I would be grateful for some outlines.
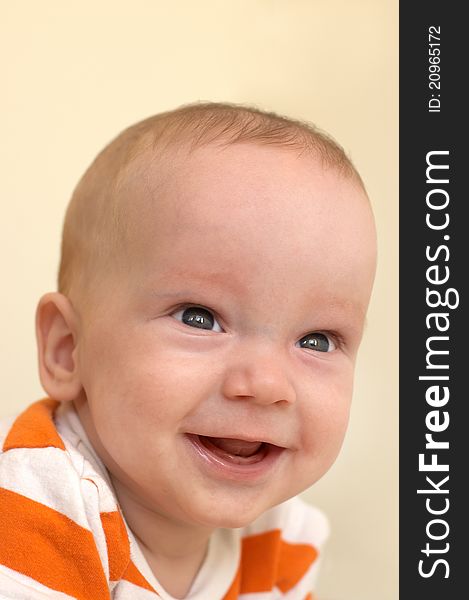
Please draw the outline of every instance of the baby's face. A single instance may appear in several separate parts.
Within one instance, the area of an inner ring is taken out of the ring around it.
[[[127,250],[128,270],[104,285],[96,312],[84,319],[77,354],[84,393],[79,413],[92,442],[120,488],[159,515],[187,523],[218,527],[241,527],[269,508],[306,489],[325,473],[338,455],[347,425],[352,391],[354,365],[374,276],[375,240],[373,221],[367,199],[360,187],[308,157],[298,158],[290,151],[252,145],[234,145],[221,150],[208,146],[183,159],[174,159],[163,180],[151,173],[127,185],[130,240]]]

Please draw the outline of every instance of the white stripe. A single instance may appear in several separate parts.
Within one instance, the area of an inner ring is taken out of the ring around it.
[[[90,479],[94,481],[99,490],[100,508],[100,512],[112,512],[117,510],[117,501],[107,469],[94,450],[79,419],[71,402],[64,402],[57,409],[55,415],[56,428],[62,439],[75,469],[82,477]]]
[[[154,593],[150,591],[135,585],[129,581],[121,580],[116,585],[111,593],[112,600],[157,600],[158,596]]]
[[[243,537],[264,533],[274,529],[281,529],[282,539],[290,543],[313,545],[318,551],[329,535],[329,526],[327,517],[319,510],[298,497],[294,497],[268,510],[250,525],[241,530]]]
[[[290,506],[290,510],[287,516],[282,537],[287,542],[296,543],[313,544],[318,551],[329,536],[330,530],[329,523],[323,512],[298,497],[294,497],[289,502]]]
[[[282,594],[279,590],[275,588],[274,590],[267,592],[260,592],[244,594],[240,594],[238,597],[238,600],[283,600],[284,596]],[[298,598],[298,600],[305,600],[302,598]]]
[[[0,455],[0,487],[22,495],[34,501],[45,505],[65,515],[82,527],[89,529],[84,509],[83,491],[80,478],[72,466],[68,454],[60,449],[52,447],[45,448],[17,448],[9,450]]]

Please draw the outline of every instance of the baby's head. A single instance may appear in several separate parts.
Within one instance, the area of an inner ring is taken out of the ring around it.
[[[267,113],[230,105],[207,104],[191,106],[153,117],[126,130],[100,154],[79,183],[68,209],[64,230],[58,292],[42,297],[37,315],[41,381],[49,395],[61,401],[73,401],[90,440],[109,472],[120,500],[180,523],[209,527],[240,527],[250,522],[267,509],[305,490],[325,473],[338,455],[348,421],[355,360],[361,338],[375,270],[375,233],[371,209],[361,179],[339,146],[310,126]]]

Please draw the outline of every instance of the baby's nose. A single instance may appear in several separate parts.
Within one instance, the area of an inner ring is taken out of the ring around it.
[[[225,397],[229,399],[250,399],[258,404],[293,403],[296,399],[296,393],[290,377],[287,371],[286,357],[281,356],[281,352],[277,352],[271,348],[267,350],[258,348],[255,352],[246,351],[243,355],[239,350],[226,370],[222,390]]]

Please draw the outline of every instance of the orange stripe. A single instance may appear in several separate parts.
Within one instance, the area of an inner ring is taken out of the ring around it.
[[[108,554],[110,577],[111,581],[116,581],[124,579],[135,585],[156,593],[154,589],[147,581],[130,558],[130,545],[124,521],[119,511],[103,512],[100,515],[106,539]]]
[[[122,576],[129,564],[130,560],[130,546],[124,522],[118,510],[111,512],[104,512],[100,513],[101,521],[106,539],[109,566],[110,580],[115,581],[120,580]]]
[[[318,555],[317,551],[314,547],[304,544],[292,544],[282,540],[280,529],[247,537],[242,540],[240,593],[246,593],[266,592],[272,590],[276,585],[284,594],[295,586],[305,574]]]
[[[282,545],[278,570],[278,578],[276,584],[279,589],[284,593],[288,592],[292,588],[297,584],[306,573],[318,556],[317,550],[312,546],[304,544],[292,544],[282,541]]]
[[[61,513],[17,493],[0,488],[0,563],[29,577],[50,588],[69,595],[78,600],[110,600],[109,589],[92,532],[82,527]]]
[[[306,597],[305,596],[304,600],[315,600],[314,596],[310,593],[308,593]]]
[[[277,570],[280,548],[280,530],[274,530],[268,532],[243,538],[242,542],[241,557],[241,578],[240,593],[248,593],[263,592],[272,590],[276,582]]]
[[[53,421],[53,414],[60,403],[57,401],[49,398],[45,398],[30,405],[25,411],[20,414],[14,422],[4,442],[3,451],[7,451],[16,448],[36,448],[55,447],[64,450],[66,450],[62,440],[58,434]]]
[[[153,592],[159,596],[152,586],[148,582],[138,569],[135,564],[131,561],[128,566],[122,578],[122,579],[126,580],[135,585]]]

